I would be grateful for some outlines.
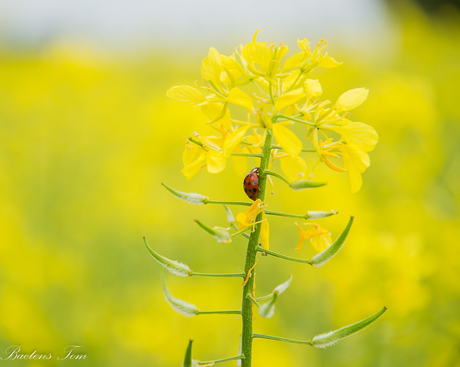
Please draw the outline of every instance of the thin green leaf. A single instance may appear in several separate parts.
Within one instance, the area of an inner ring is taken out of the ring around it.
[[[319,335],[314,337],[311,341],[312,345],[318,348],[325,348],[333,345],[340,340],[349,336],[355,334],[369,326],[381,316],[387,309],[387,307],[383,307],[380,311],[369,317],[356,323],[331,332]]]
[[[312,265],[318,267],[323,265],[338,253],[343,246],[347,238],[349,232],[351,228],[354,218],[352,215],[346,227],[342,233],[331,246],[322,252],[313,257],[311,260]]]

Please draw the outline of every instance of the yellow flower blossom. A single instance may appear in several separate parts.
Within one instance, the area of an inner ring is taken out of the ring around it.
[[[327,249],[332,243],[332,239],[330,233],[319,225],[314,223],[306,223],[306,225],[311,225],[314,227],[306,231],[297,223],[295,223],[299,230],[300,236],[298,244],[295,251],[301,251],[302,249],[304,240],[309,239],[312,246],[317,253],[321,252]]]
[[[348,172],[351,186],[351,192],[353,193],[358,192],[362,185],[362,179],[361,175],[370,165],[370,159],[368,153],[356,146],[346,144],[342,144],[339,149],[342,155],[344,166]]]
[[[302,149],[302,143],[299,138],[295,134],[295,133],[290,130],[283,125],[283,123],[278,123],[273,125],[273,133],[278,144],[289,154],[294,157],[298,156]]]
[[[261,201],[260,199],[257,199],[248,209],[245,213],[240,213],[236,216],[236,220],[239,224],[238,231],[242,230],[252,225],[254,231],[255,221],[259,213],[262,213],[262,221],[261,226],[260,239],[262,244],[265,249],[269,249],[269,225],[265,213],[262,211],[267,207]]]
[[[293,157],[288,154],[283,154],[281,155],[275,155],[275,157],[279,159],[280,163],[281,169],[287,178],[291,182],[295,182],[301,179],[306,175],[307,171],[307,165],[304,159],[300,157]]]
[[[308,98],[318,98],[322,93],[322,88],[320,82],[317,80],[307,79],[304,83],[304,90]]]

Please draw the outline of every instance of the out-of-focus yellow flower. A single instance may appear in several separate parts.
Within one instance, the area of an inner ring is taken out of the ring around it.
[[[295,223],[299,230],[300,236],[298,244],[295,251],[301,251],[302,249],[304,240],[309,239],[312,246],[317,253],[321,252],[327,249],[332,243],[332,239],[330,233],[324,229],[320,225],[313,223],[306,223],[306,225],[311,225],[314,227],[306,231],[297,223]]]
[[[183,103],[194,105],[198,105],[207,101],[206,99],[198,89],[185,85],[180,86],[176,86],[171,88],[167,91],[167,96],[171,98],[175,99]]]
[[[304,90],[306,94],[309,98],[318,98],[322,93],[322,88],[320,82],[317,80],[307,79],[304,83]]]
[[[366,100],[368,96],[369,90],[365,88],[357,88],[348,91],[342,94],[338,99],[336,103],[337,109],[338,107],[338,112],[343,111],[349,111],[354,109],[360,106]]]

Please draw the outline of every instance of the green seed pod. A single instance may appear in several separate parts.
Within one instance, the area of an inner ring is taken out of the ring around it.
[[[171,306],[174,310],[184,316],[188,317],[192,317],[198,314],[199,310],[195,306],[184,301],[179,299],[175,299],[171,294],[167,288],[164,278],[163,272],[161,272],[161,283],[164,295],[166,300]]]
[[[308,180],[298,180],[300,181],[292,182],[290,185],[292,189],[296,191],[306,189],[320,187],[326,185],[326,183],[319,182]]]
[[[227,205],[223,205],[227,215],[227,219],[230,224],[234,223],[236,221],[232,212],[228,206]]]
[[[338,253],[343,246],[350,230],[353,222],[354,217],[352,215],[345,229],[332,245],[328,248],[322,252],[313,257],[311,260],[312,265],[318,267],[323,265]]]
[[[175,190],[168,186],[164,183],[162,182],[161,184],[176,197],[188,203],[193,204],[200,205],[205,203],[209,199],[208,198],[200,194],[196,193],[186,193]]]
[[[190,339],[189,342],[188,346],[186,350],[185,356],[183,362],[182,367],[192,367],[192,344],[193,340]]]
[[[197,224],[207,232],[219,242],[226,243],[232,242],[231,237],[228,231],[222,228],[218,228],[216,227],[212,228],[204,224],[198,220],[195,220]]]
[[[270,318],[273,316],[275,308],[275,304],[278,297],[281,294],[289,287],[292,281],[292,276],[291,276],[288,281],[287,281],[276,287],[270,297],[270,301],[260,306],[259,310],[259,314],[261,317]]]
[[[266,318],[270,318],[273,316],[275,308],[275,304],[277,300],[278,296],[278,294],[277,293],[273,293],[273,296],[270,301],[262,305],[261,306],[259,309],[259,315],[262,317]]]
[[[160,255],[151,249],[147,242],[144,236],[144,242],[147,248],[150,253],[159,264],[165,268],[170,272],[178,276],[184,276],[182,277],[190,276],[192,273],[191,269],[188,266],[177,261],[171,260],[167,258]]]
[[[387,307],[383,307],[380,311],[369,317],[356,323],[331,332],[319,335],[314,337],[311,341],[311,345],[312,345],[318,348],[326,348],[335,344],[340,340],[349,336],[355,334],[369,326],[381,316],[387,309]]]
[[[338,214],[338,212],[333,210],[331,212],[319,211],[307,211],[308,219],[314,220],[315,219],[320,219],[324,218]]]

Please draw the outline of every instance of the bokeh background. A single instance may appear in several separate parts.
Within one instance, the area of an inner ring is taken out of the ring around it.
[[[337,257],[320,269],[263,256],[257,268],[257,295],[262,296],[293,274],[294,281],[279,300],[273,319],[255,319],[256,331],[302,340],[355,322],[388,305],[388,312],[370,328],[325,350],[256,339],[254,366],[460,366],[460,108],[460,14],[455,2],[303,1],[161,2],[125,1],[4,1],[0,7],[0,357],[9,345],[21,345],[23,353],[50,353],[61,356],[66,345],[81,345],[79,352],[87,354],[86,361],[2,361],[11,366],[180,366],[188,339],[194,339],[194,358],[208,360],[237,355],[241,318],[231,315],[185,318],[175,313],[164,300],[159,281],[159,266],[146,251],[141,238],[146,235],[152,247],[164,256],[182,261],[198,272],[242,271],[246,244],[243,238],[226,245],[218,244],[192,222],[196,217],[211,225],[227,226],[224,209],[217,206],[191,206],[174,198],[160,184],[161,180],[185,192],[199,192],[214,199],[245,200],[241,182],[230,167],[217,176],[202,171],[188,183],[179,171],[185,139],[193,131],[207,133],[203,118],[193,108],[165,98],[166,90],[174,85],[191,84],[200,77],[200,64],[210,45],[229,55],[237,44],[249,42],[256,29],[262,29],[259,40],[283,41],[296,51],[296,39],[307,37],[314,44],[321,38],[328,38],[330,54],[345,63],[337,69],[315,71],[312,77],[321,79],[325,97],[333,100],[348,88],[369,87],[369,99],[351,118],[373,125],[381,136],[360,192],[351,196],[347,176],[319,168],[315,178],[330,183],[322,189],[293,193],[275,180],[275,195],[268,200],[271,210],[300,213],[310,210],[339,210],[339,215],[319,222],[337,237],[351,214],[357,217],[347,244]],[[198,306],[201,310],[236,309],[240,304],[241,280],[184,278],[166,276],[171,293]],[[271,222],[271,249],[293,256],[311,257],[314,251],[306,245],[302,254],[295,254],[298,232],[291,219],[275,217]]]

